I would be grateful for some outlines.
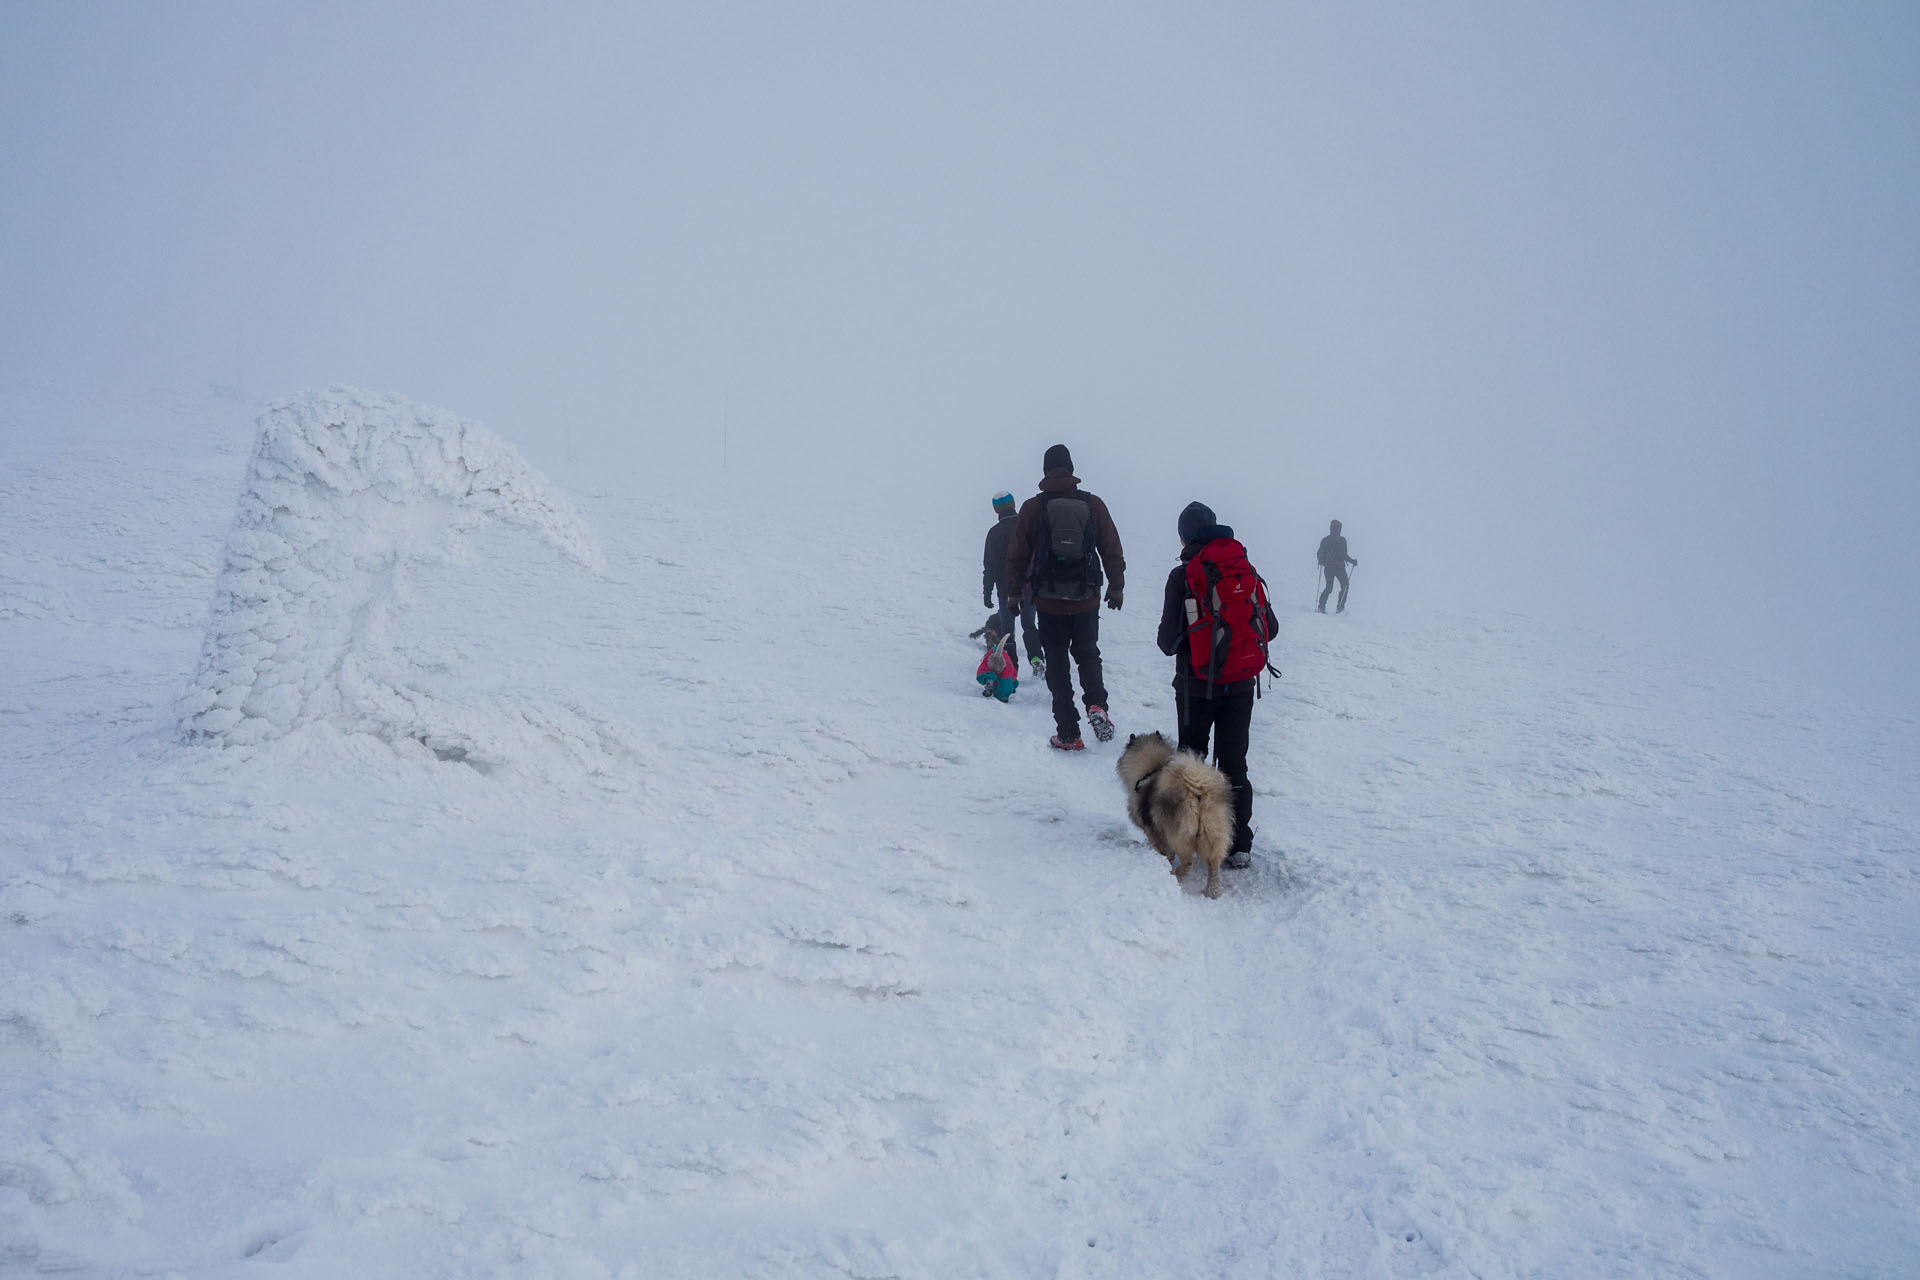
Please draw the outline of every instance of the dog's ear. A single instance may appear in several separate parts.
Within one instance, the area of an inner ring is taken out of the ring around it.
[[[1130,734],[1127,741],[1129,746],[1133,745],[1139,735]]]

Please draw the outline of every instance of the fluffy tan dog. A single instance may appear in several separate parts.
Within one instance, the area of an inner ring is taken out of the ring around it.
[[[1115,767],[1121,781],[1128,789],[1128,814],[1154,849],[1168,859],[1176,876],[1185,876],[1196,856],[1207,867],[1205,894],[1211,898],[1219,897],[1219,871],[1231,842],[1234,820],[1230,782],[1220,770],[1191,751],[1179,750],[1159,732],[1131,736]]]

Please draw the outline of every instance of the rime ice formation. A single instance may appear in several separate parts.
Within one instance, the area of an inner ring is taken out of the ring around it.
[[[436,747],[420,696],[394,677],[388,626],[393,611],[407,600],[407,568],[416,560],[465,555],[470,533],[497,521],[532,531],[574,561],[597,569],[602,563],[589,531],[567,501],[504,440],[475,422],[403,398],[338,387],[277,403],[259,419],[260,431],[223,557],[196,676],[179,709],[186,737],[243,745],[274,739],[302,725],[327,720],[346,730],[413,738]],[[444,753],[465,756],[465,744],[455,742]]]

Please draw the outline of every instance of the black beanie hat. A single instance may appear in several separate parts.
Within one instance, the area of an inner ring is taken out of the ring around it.
[[[1185,507],[1178,518],[1177,531],[1183,545],[1189,544],[1196,540],[1201,532],[1214,526],[1217,522],[1214,512],[1203,503],[1194,500]]]
[[[1066,446],[1062,444],[1056,444],[1046,450],[1043,462],[1043,473],[1061,469],[1072,470],[1073,466],[1070,454]]]

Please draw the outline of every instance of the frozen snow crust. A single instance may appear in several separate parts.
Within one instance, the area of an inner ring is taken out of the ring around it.
[[[1347,616],[1315,617],[1305,581],[1282,604],[1281,682],[1256,708],[1257,862],[1210,902],[1175,882],[1126,821],[1109,743],[1069,759],[1049,750],[1046,698],[1027,684],[1003,707],[972,683],[984,493],[911,492],[924,518],[727,477],[756,520],[714,522],[714,491],[600,457],[569,484],[608,552],[604,578],[568,570],[545,542],[506,527],[476,530],[470,560],[410,560],[415,606],[390,613],[388,643],[437,709],[570,708],[644,740],[645,756],[607,774],[545,730],[512,738],[516,766],[482,773],[348,713],[237,750],[182,747],[172,703],[198,651],[252,410],[0,425],[0,1276],[766,1280],[1083,1278],[1906,1280],[1920,1251],[1920,833],[1917,729],[1860,707],[1825,707],[1712,666],[1499,614],[1401,617],[1359,585]],[[1102,644],[1121,734],[1174,722],[1151,608],[1104,618]],[[1155,513],[1118,508],[1140,583],[1153,582]],[[1252,548],[1275,582],[1287,549]]]
[[[476,423],[403,398],[338,387],[277,403],[263,415],[234,522],[226,543],[197,674],[180,710],[187,737],[251,746],[322,721],[344,730],[419,742],[446,757],[479,761],[483,741],[498,747],[470,711],[434,700],[417,687],[423,664],[394,650],[391,615],[411,600],[412,576],[422,560],[465,554],[476,530],[502,523],[532,533],[583,566],[603,566],[592,537],[572,507],[501,438]]]

